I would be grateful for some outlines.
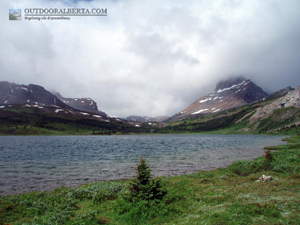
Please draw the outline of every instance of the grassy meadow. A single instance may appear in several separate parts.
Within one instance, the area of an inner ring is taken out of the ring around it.
[[[131,190],[131,180],[98,182],[88,184],[74,188],[61,187],[50,192],[33,192],[10,196],[0,196],[0,224],[140,224],[267,224],[300,224],[300,135],[285,139],[287,144],[279,146],[265,148],[277,150],[270,151],[264,156],[252,161],[242,161],[236,162],[226,168],[222,168],[212,171],[203,171],[190,175],[159,178],[167,194],[161,199],[147,200],[139,199],[128,201]],[[264,174],[272,177],[272,181],[261,181],[257,179]]]

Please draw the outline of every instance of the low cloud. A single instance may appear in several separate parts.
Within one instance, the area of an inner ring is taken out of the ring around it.
[[[218,81],[233,75],[242,75],[251,79],[269,93],[288,86],[296,87],[300,85],[300,26],[299,1],[236,1],[232,0],[206,1],[193,1],[185,2],[173,0],[163,1],[99,1],[43,1],[31,0],[25,1],[15,0],[13,1],[1,1],[2,14],[0,21],[2,28],[0,35],[0,79],[23,84],[35,83],[59,92],[66,97],[91,97],[98,103],[99,109],[113,116],[175,114],[208,92],[213,91]],[[108,17],[72,17],[70,21],[8,21],[8,9],[19,8],[23,9],[32,7],[47,8],[108,8]]]

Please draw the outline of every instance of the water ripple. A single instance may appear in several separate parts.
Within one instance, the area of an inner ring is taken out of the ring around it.
[[[210,170],[226,166],[237,160],[253,159],[264,154],[263,148],[264,146],[281,144],[281,136],[229,135],[149,135],[137,136],[42,136],[0,136],[0,195],[13,194],[36,190],[51,190],[60,186],[74,186],[88,182],[99,180],[111,180],[132,178],[135,173],[135,168],[142,153],[150,165],[154,176],[169,176],[193,173],[200,170]]]

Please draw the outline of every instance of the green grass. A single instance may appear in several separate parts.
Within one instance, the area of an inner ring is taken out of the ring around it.
[[[167,190],[167,196],[164,200],[164,204],[157,203],[153,206],[141,201],[131,206],[132,210],[124,213],[124,198],[129,192],[129,180],[121,181],[101,182],[88,184],[74,188],[59,188],[49,192],[34,192],[11,196],[0,196],[0,224],[138,224],[250,224],[300,224],[300,135],[285,139],[289,141],[286,145],[271,147],[266,149],[276,149],[267,157],[263,156],[252,161],[244,161],[236,162],[226,168],[210,171],[201,171],[195,174],[162,178],[162,183]],[[263,174],[272,176],[273,180],[264,182],[257,180]]]

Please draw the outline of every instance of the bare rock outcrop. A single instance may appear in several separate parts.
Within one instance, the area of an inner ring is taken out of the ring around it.
[[[249,119],[250,123],[253,123],[261,119],[265,119],[277,109],[280,109],[293,106],[294,107],[300,107],[300,85],[298,88],[294,90],[289,92],[284,96],[276,100],[271,103],[257,109],[254,115]]]

